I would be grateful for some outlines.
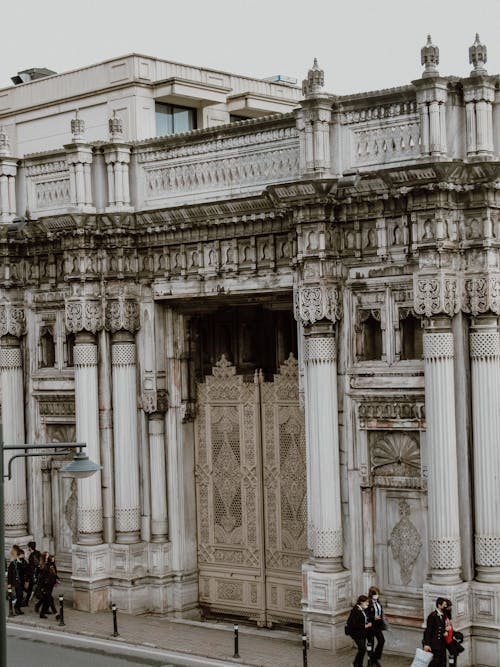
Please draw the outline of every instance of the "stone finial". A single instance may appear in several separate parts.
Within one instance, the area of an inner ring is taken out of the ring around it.
[[[71,121],[71,131],[74,142],[82,141],[85,130],[85,124],[84,120],[79,117],[79,111],[77,108],[75,111],[75,117]]]
[[[123,121],[116,114],[116,110],[113,110],[113,116],[109,120],[109,131],[111,140],[119,140],[123,139]]]
[[[422,77],[438,76],[439,74],[437,67],[439,63],[439,48],[432,43],[431,35],[427,35],[427,41],[421,50],[421,63],[424,67],[424,71]]]
[[[8,136],[3,126],[4,125],[0,125],[0,157],[6,157],[10,156],[10,145]]]
[[[474,44],[469,49],[469,61],[475,68],[471,71],[471,75],[480,75],[487,74],[487,71],[485,67],[487,60],[487,47],[480,42],[479,34],[476,33]]]
[[[313,97],[316,95],[323,93],[324,79],[324,71],[319,67],[317,58],[314,58],[313,66],[308,72],[307,79],[303,79],[302,92],[305,97]]]

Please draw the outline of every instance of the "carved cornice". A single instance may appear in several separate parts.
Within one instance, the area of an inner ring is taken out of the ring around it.
[[[75,334],[83,331],[87,331],[94,334],[98,331],[102,329],[104,325],[102,303],[100,299],[80,297],[67,299],[65,305],[65,315],[66,327],[70,332]]]
[[[0,336],[9,335],[20,337],[25,333],[25,323],[26,325],[24,308],[19,304],[15,304],[8,302],[0,304]]]
[[[492,274],[483,273],[485,274],[466,277],[464,282],[463,299],[463,310],[475,316],[489,312],[500,315],[500,274],[496,273]]]
[[[122,330],[134,333],[138,330],[140,326],[139,307],[138,303],[133,299],[122,297],[107,300],[106,308],[105,325],[107,330],[113,333]]]
[[[415,313],[427,317],[442,314],[452,316],[460,310],[461,302],[461,297],[458,278],[456,274],[452,273],[437,272],[432,274],[416,274],[414,277],[414,305]]]
[[[294,313],[296,320],[301,322],[305,326],[313,324],[322,320],[328,320],[334,323],[342,318],[342,294],[340,285],[336,284],[316,285],[312,286],[306,285],[299,286],[294,288]]]

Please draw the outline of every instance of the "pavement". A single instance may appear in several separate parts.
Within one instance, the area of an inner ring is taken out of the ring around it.
[[[301,635],[297,632],[260,629],[250,626],[239,624],[239,659],[233,659],[233,624],[166,618],[148,615],[134,616],[118,612],[118,637],[113,637],[113,622],[111,612],[88,613],[65,608],[65,627],[60,627],[52,615],[46,620],[39,618],[32,608],[24,608],[26,614],[8,619],[8,631],[11,636],[30,638],[60,645],[87,647],[99,651],[145,660],[144,664],[165,664],[206,667],[233,667],[237,665],[248,667],[303,667]],[[354,657],[354,648],[335,655],[326,651],[313,649],[308,651],[308,667],[350,667]],[[383,667],[408,667],[411,663],[411,658],[384,654]]]

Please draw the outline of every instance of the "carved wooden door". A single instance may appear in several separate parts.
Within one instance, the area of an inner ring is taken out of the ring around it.
[[[254,620],[260,625],[276,622],[301,621],[301,564],[307,558],[306,535],[306,480],[304,423],[303,413],[299,406],[297,361],[291,355],[271,382],[264,382],[261,374],[255,374],[253,381],[247,382],[223,356],[216,365],[211,376],[198,386],[198,412],[196,434],[196,472],[200,605],[211,613],[241,616]]]

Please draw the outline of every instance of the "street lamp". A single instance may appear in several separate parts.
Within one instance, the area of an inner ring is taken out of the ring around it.
[[[100,470],[101,466],[90,460],[83,450],[87,443],[76,443],[72,442],[37,444],[3,445],[3,428],[0,424],[0,556],[2,560],[2,572],[5,565],[5,527],[4,504],[4,479],[12,480],[12,464],[15,459],[46,456],[47,452],[40,452],[39,449],[48,450],[54,456],[63,456],[74,450],[73,459],[61,468],[61,472],[73,477],[80,479],[88,477]],[[0,667],[7,667],[7,647],[5,601],[5,587],[3,582],[0,603]],[[14,452],[8,461],[6,474],[4,470],[4,451],[10,451]]]

